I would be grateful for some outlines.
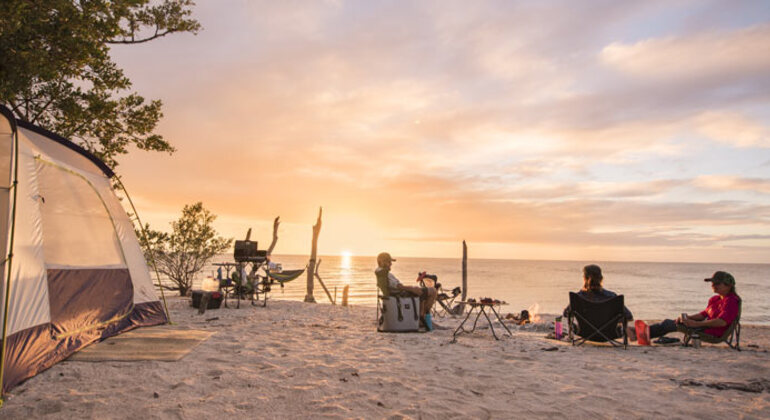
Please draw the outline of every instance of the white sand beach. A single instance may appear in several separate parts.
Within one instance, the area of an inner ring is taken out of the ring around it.
[[[179,362],[100,362],[96,363],[64,361],[13,389],[0,413],[1,418],[197,419],[208,418],[653,418],[752,419],[770,418],[770,327],[745,326],[743,330],[741,352],[706,344],[701,348],[631,346],[626,350],[594,345],[578,347],[546,339],[544,330],[511,328],[514,336],[495,341],[489,330],[479,329],[451,344],[452,328],[426,333],[392,334],[375,332],[374,308],[334,306],[271,300],[266,308],[241,305],[241,309],[212,309],[201,315],[189,306],[189,299],[172,298],[169,304],[175,327],[216,332]],[[753,381],[765,391],[749,392],[704,386],[713,383],[748,384]],[[442,318],[435,323],[449,327],[459,324],[459,320]]]

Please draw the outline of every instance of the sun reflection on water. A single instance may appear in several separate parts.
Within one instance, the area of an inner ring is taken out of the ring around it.
[[[341,259],[340,264],[340,268],[347,270],[351,269],[352,267],[352,259],[353,255],[352,252],[348,251],[343,251],[340,253]]]

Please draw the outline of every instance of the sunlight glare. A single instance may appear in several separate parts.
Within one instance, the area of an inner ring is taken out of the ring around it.
[[[341,263],[340,261],[341,268],[346,269],[350,269],[352,266],[352,256],[353,256],[352,252],[347,250],[343,250],[340,254],[341,258]]]

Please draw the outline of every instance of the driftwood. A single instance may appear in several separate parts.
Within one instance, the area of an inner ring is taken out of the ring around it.
[[[465,303],[467,296],[467,247],[466,242],[467,241],[463,240],[462,245],[463,245],[462,268],[462,288],[461,301]],[[463,313],[465,309],[465,305],[463,303],[459,303],[452,309],[452,313],[456,315]]]
[[[735,390],[745,392],[755,393],[770,392],[770,380],[766,379],[752,379],[746,382],[707,382],[697,381],[693,379],[688,379],[680,380],[671,378],[671,380],[677,383],[681,386],[687,386],[698,387],[703,386],[719,390]]]
[[[330,301],[333,305],[336,305],[336,301],[332,297],[328,289],[322,279],[318,273],[322,260],[320,259],[319,258],[318,262],[315,267],[315,271],[314,275],[321,285]]]
[[[316,266],[317,243],[322,223],[322,207],[319,209],[319,213],[317,221],[313,228],[313,235],[311,253],[310,259],[308,264],[307,277],[307,292],[304,301],[311,303],[316,303],[313,295],[314,277]]]
[[[274,219],[273,228],[272,242],[271,243],[267,250],[267,255],[270,256],[275,247],[277,243],[278,237],[278,233],[277,235],[279,225],[280,223],[280,216],[279,216]]]

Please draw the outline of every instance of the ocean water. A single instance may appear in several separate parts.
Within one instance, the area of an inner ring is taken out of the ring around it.
[[[523,309],[533,309],[542,314],[558,314],[568,304],[568,291],[578,291],[582,285],[582,266],[595,262],[603,268],[604,287],[625,296],[626,305],[633,313],[635,318],[650,320],[675,317],[682,312],[690,313],[702,310],[713,293],[709,283],[702,281],[718,270],[728,271],[736,277],[738,294],[743,298],[742,322],[747,324],[770,325],[770,264],[668,263],[634,262],[503,260],[468,259],[468,298],[492,297],[506,302],[502,311],[519,313]],[[336,302],[341,302],[343,286],[349,285],[349,305],[374,306],[376,298],[375,257],[350,257],[326,256],[321,258],[319,274],[334,298],[336,288]],[[399,258],[393,265],[392,272],[405,284],[414,284],[418,272],[423,271],[437,275],[441,284],[448,290],[461,285],[462,273],[461,259]],[[307,276],[304,274],[281,289],[277,286],[269,296],[280,299],[301,300],[305,297]],[[276,255],[273,260],[282,264],[284,269],[294,269],[306,267],[308,256]],[[318,304],[331,303],[320,285],[316,280],[313,294]],[[200,277],[215,274],[216,267],[208,265]],[[214,261],[230,261],[232,256],[220,255]]]

